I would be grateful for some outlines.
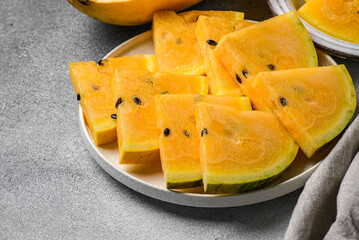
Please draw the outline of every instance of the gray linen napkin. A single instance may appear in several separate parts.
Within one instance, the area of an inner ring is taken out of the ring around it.
[[[359,116],[358,116],[346,130],[344,134],[330,153],[323,161],[307,182],[299,198],[291,218],[285,237],[286,240],[327,239],[359,239]]]

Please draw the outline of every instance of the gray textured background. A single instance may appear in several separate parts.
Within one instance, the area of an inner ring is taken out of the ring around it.
[[[203,209],[179,206],[155,200],[129,189],[109,176],[91,157],[82,140],[78,124],[78,103],[69,79],[68,62],[99,60],[109,51],[124,41],[138,34],[150,29],[150,25],[134,27],[122,27],[107,25],[87,17],[79,12],[64,0],[0,0],[0,79],[1,83],[0,104],[0,239],[191,239],[282,239],[301,189],[285,196],[266,202],[248,206],[224,209]],[[264,0],[206,1],[193,8],[198,9],[237,10],[244,11],[247,19],[262,20],[272,16]],[[335,58],[338,63],[345,63],[354,80],[358,92],[359,63]]]

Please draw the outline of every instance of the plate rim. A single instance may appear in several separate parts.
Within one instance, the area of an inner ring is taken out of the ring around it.
[[[296,9],[291,1],[285,0],[266,0],[273,14],[277,15],[281,15],[291,11],[295,11],[295,12],[305,26],[311,37],[316,46],[325,51],[329,53],[338,57],[359,61],[359,44],[348,42],[331,36],[317,29],[302,18],[298,14]]]
[[[245,193],[229,195],[200,194],[196,193],[182,193],[162,188],[148,183],[129,174],[121,169],[117,168],[115,164],[105,158],[93,141],[86,124],[81,105],[79,103],[79,125],[84,142],[91,155],[96,161],[105,171],[119,182],[135,191],[150,197],[166,202],[179,205],[206,208],[220,208],[244,206],[258,203],[281,197],[302,187],[314,171],[316,170],[323,160],[318,162],[310,168],[296,176],[278,184]],[[119,45],[106,54],[103,59],[110,57],[120,51],[124,52],[138,42],[140,42],[152,35],[152,30],[149,30],[133,37]],[[338,65],[330,56],[323,52],[324,56],[334,65]]]

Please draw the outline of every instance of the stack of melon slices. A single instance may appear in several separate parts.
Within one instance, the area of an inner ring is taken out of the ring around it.
[[[296,156],[299,146],[309,158],[343,130],[353,116],[356,105],[355,90],[350,76],[343,65],[336,66],[318,67],[316,51],[308,33],[296,14],[292,12],[255,24],[244,20],[244,13],[228,11],[191,11],[177,14],[168,10],[153,14],[153,36],[155,55],[138,55],[103,60],[97,66],[94,62],[84,63],[70,63],[70,75],[77,97],[83,107],[85,118],[97,146],[117,140],[121,164],[151,164],[160,160],[168,189],[179,189],[203,186],[206,193],[237,193],[256,189],[280,177]]]

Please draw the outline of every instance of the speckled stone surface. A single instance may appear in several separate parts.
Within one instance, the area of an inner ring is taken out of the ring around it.
[[[78,104],[69,78],[68,63],[74,61],[99,60],[109,51],[129,38],[150,29],[150,24],[134,27],[122,27],[103,24],[80,13],[66,1],[42,0],[1,0],[0,5],[0,79],[1,83],[0,104],[0,239],[212,239],[282,239],[301,189],[277,199],[249,206],[223,209],[205,209],[185,207],[158,201],[138,193],[126,187],[108,175],[89,154],[81,137],[78,122]],[[247,19],[262,20],[272,16],[265,1],[256,0],[226,1],[207,1],[197,5],[195,9],[237,10],[246,12]],[[338,63],[345,63],[354,80],[358,92],[359,63],[335,58]]]

